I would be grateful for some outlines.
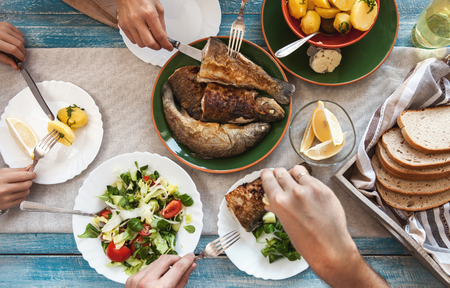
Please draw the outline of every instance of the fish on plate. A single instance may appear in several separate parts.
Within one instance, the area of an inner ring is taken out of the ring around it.
[[[212,82],[227,85],[231,85],[242,88],[258,89],[267,93],[275,99],[279,104],[289,104],[295,89],[294,85],[285,81],[272,77],[259,66],[254,63],[241,54],[236,58],[228,56],[227,45],[218,39],[210,37],[202,50],[202,61],[197,78],[199,82],[211,83]]]
[[[188,114],[185,109],[178,110],[175,103],[171,86],[167,81],[163,86],[162,91],[162,100],[165,117],[173,133],[175,139],[192,150],[194,156],[202,159],[221,158],[226,158],[236,156],[254,147],[270,130],[270,124],[257,122],[248,124],[241,126],[234,124],[223,124],[199,121],[192,118]]]
[[[197,76],[200,66],[186,66],[178,69],[172,74],[168,81],[172,88],[174,96],[180,104],[187,112],[190,116],[197,120],[210,122],[243,124],[253,122],[273,122],[278,121],[284,118],[285,114],[283,109],[274,99],[266,97],[255,97],[259,94],[254,90],[249,90],[228,85],[229,86],[213,83],[201,83],[197,81]]]

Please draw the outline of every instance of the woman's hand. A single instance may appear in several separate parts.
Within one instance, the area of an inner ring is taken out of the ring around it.
[[[7,22],[0,22],[0,62],[12,67],[16,70],[20,70],[19,69],[13,59],[5,54],[6,53],[10,54],[22,61],[25,61],[25,44],[24,35],[14,26]]]
[[[265,209],[274,213],[280,221],[296,249],[309,264],[314,272],[332,287],[388,287],[385,281],[362,259],[352,238],[348,231],[344,210],[334,193],[324,184],[309,174],[304,166],[298,165],[288,171],[283,168],[277,168],[273,170],[264,170],[261,174],[262,183],[270,204]]]
[[[136,44],[140,47],[148,47],[155,50],[163,48],[172,52],[173,47],[167,39],[167,35],[164,18],[164,8],[158,0],[116,0],[118,8],[118,18],[120,27],[132,43]]]
[[[149,287],[183,287],[187,284],[190,274],[197,266],[194,261],[195,256],[192,252],[183,257],[172,255],[163,255],[157,260],[153,262],[143,270],[133,275],[127,279],[125,286],[126,288]]]
[[[32,183],[32,179],[36,179],[36,173],[27,171],[29,167],[24,168],[4,168],[0,169],[0,210],[6,210],[19,205],[23,201],[30,192],[29,188],[31,187]]]

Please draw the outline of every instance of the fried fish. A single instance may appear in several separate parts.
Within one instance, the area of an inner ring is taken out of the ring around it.
[[[220,40],[210,37],[202,50],[202,61],[198,75],[198,81],[208,83],[212,82],[227,85],[232,85],[237,87],[257,89],[266,92],[274,98],[279,104],[289,104],[291,97],[295,90],[295,86],[285,81],[280,80],[270,76],[260,67],[245,57],[240,53],[237,58],[230,57],[227,52],[227,46]]]
[[[226,158],[238,155],[253,147],[267,134],[270,129],[270,123],[251,123],[244,126],[240,126],[233,124],[223,124],[204,122],[196,120],[190,117],[184,109],[179,112],[174,102],[172,90],[170,85],[167,81],[163,86],[162,91],[162,100],[165,117],[173,133],[175,139],[192,150],[195,157],[207,159],[216,158]]]
[[[261,178],[259,178],[249,183],[245,183],[239,186],[235,189],[226,194],[225,198],[227,202],[227,206],[233,216],[247,232],[250,232],[261,226],[263,222],[262,217],[268,212],[264,209],[265,203],[264,205],[263,200],[265,193],[262,184]]]
[[[254,98],[258,95],[256,91],[239,88],[212,83],[207,84],[196,81],[197,74],[199,70],[199,66],[188,66],[177,69],[169,78],[168,81],[172,88],[174,95],[180,104],[193,119],[209,122],[240,124],[254,122],[273,122],[283,119],[285,115],[283,108],[273,99],[266,97],[262,97]]]

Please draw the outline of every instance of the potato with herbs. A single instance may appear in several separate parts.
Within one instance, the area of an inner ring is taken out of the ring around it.
[[[375,0],[358,0],[352,7],[350,16],[352,25],[355,29],[362,31],[367,31],[371,27],[374,22],[377,15],[377,4]]]
[[[338,13],[335,18],[333,24],[334,28],[341,34],[344,35],[350,32],[351,26],[350,15],[344,12],[340,13]]]
[[[306,14],[308,5],[307,2],[312,0],[288,0],[288,6],[290,15],[295,18],[298,19],[302,18]]]
[[[342,11],[350,11],[352,8],[356,0],[330,0],[333,5]]]
[[[303,32],[308,35],[319,31],[320,27],[321,19],[320,15],[315,11],[310,10],[312,11],[307,11],[306,15],[301,19],[301,21],[300,26]]]
[[[85,112],[84,113],[84,108],[81,108],[74,104],[70,106],[63,108],[59,110],[57,116],[58,120],[70,127],[73,130],[77,130],[75,129],[83,126],[88,122],[88,118]]]

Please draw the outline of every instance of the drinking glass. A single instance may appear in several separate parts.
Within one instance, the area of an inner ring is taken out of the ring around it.
[[[444,47],[450,45],[450,0],[431,0],[429,3],[421,13],[416,24],[412,30],[411,39],[414,45],[419,48],[431,49]]]

